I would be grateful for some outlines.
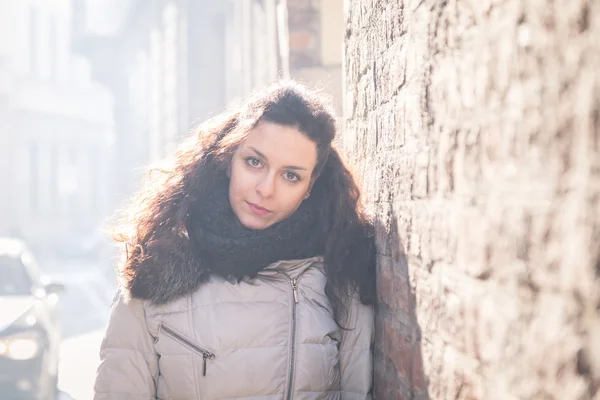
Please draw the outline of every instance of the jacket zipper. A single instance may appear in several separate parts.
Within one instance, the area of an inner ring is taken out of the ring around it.
[[[290,282],[292,287],[293,300],[292,307],[292,328],[291,351],[290,363],[289,380],[289,384],[286,399],[291,400],[293,391],[294,368],[296,348],[296,340],[297,318],[297,305],[299,301],[297,284],[298,282],[299,276],[294,278],[290,278],[287,274],[283,273]]]
[[[206,376],[207,364],[207,360],[212,360],[216,358],[215,354],[193,343],[172,329],[165,325],[161,323],[161,329],[169,336],[197,353],[201,354],[203,358],[203,368],[202,370],[203,376]]]

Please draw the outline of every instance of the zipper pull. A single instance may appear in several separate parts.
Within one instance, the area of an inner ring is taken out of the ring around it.
[[[298,296],[297,285],[297,278],[293,278],[291,283],[292,285],[293,290],[294,300],[296,304],[299,302]]]
[[[203,376],[206,376],[207,364],[207,359],[213,360],[215,357],[216,356],[212,353],[208,352],[204,352],[203,355]]]

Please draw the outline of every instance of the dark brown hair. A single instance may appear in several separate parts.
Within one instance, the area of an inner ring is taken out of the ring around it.
[[[326,241],[323,256],[328,279],[326,291],[336,314],[344,309],[344,297],[356,290],[364,304],[373,304],[375,299],[375,253],[372,224],[360,201],[360,191],[351,173],[332,144],[336,133],[336,123],[334,113],[328,104],[318,94],[295,82],[286,81],[278,83],[252,96],[241,106],[218,116],[201,125],[187,141],[180,146],[166,164],[151,171],[147,182],[117,226],[114,237],[117,242],[126,244],[128,250],[124,259],[124,273],[133,274],[153,258],[164,258],[168,253],[168,249],[187,245],[188,237],[184,229],[192,206],[225,175],[234,153],[252,128],[262,121],[297,128],[317,145],[318,160],[313,175],[315,181],[311,192],[318,200]]]

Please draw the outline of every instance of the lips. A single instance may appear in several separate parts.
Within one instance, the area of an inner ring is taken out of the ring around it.
[[[267,215],[267,214],[271,213],[271,211],[267,209],[250,202],[246,202],[248,205],[250,210],[255,214],[261,216]]]

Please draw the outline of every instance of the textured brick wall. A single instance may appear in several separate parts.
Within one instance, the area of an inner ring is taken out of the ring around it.
[[[580,0],[559,1],[517,0],[440,1],[347,0],[345,64],[346,77],[343,148],[357,165],[369,199],[374,202],[378,220],[380,302],[377,315],[376,399],[587,399],[600,396],[600,204],[600,2]]]

